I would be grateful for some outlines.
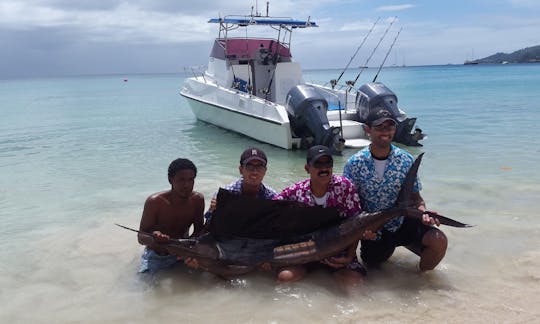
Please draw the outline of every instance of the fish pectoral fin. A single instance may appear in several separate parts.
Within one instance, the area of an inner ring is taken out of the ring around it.
[[[432,216],[438,219],[440,223],[441,224],[454,227],[462,228],[473,227],[474,225],[465,224],[447,217],[440,215],[435,215],[437,216]]]
[[[414,208],[405,208],[404,210],[404,214],[408,217],[419,219],[421,222],[423,214],[427,214],[434,218],[437,218],[441,224],[454,227],[462,228],[473,227],[473,225],[466,224],[441,215],[439,214],[428,211],[422,211],[418,209]]]

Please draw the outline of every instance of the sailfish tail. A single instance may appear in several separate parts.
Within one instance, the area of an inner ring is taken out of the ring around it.
[[[470,227],[472,226],[429,211],[419,211],[414,204],[415,203],[412,197],[415,182],[416,182],[418,170],[424,153],[421,153],[416,159],[409,170],[403,183],[396,202],[396,207],[403,210],[405,216],[413,218],[422,219],[423,214],[428,214],[432,217],[437,218],[441,224],[454,227]]]

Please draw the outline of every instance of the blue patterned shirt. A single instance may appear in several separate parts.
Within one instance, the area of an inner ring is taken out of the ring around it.
[[[278,194],[274,189],[261,183],[261,186],[256,196],[258,198],[271,200]],[[236,194],[241,194],[242,192],[243,177],[240,177],[238,180],[222,187],[224,189]],[[210,220],[213,214],[210,210],[204,216],[207,222]],[[217,192],[213,193],[213,198],[217,198]]]
[[[374,212],[390,208],[394,206],[407,173],[414,161],[414,157],[406,151],[392,145],[385,170],[382,178],[378,177],[375,168],[374,160],[368,147],[361,150],[352,156],[345,165],[343,175],[352,181],[360,197],[362,209],[369,212]],[[393,232],[397,230],[403,223],[403,216],[394,219],[385,224],[384,228]],[[421,189],[421,184],[418,176],[412,192],[419,192]]]

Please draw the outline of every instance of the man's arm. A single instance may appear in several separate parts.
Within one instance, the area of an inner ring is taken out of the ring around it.
[[[433,215],[437,215],[438,213],[434,211],[430,211],[431,215],[430,217],[430,214],[424,213],[421,221],[426,225],[433,225],[440,226],[440,222],[438,218],[436,216],[432,217]],[[413,192],[412,197],[413,200],[418,209],[424,212],[428,211],[427,210],[426,205],[424,200],[421,196],[419,192]]]
[[[139,233],[138,236],[138,240],[140,244],[145,245],[151,248],[154,248],[154,245],[158,242],[165,242],[169,240],[169,236],[160,232],[161,231],[156,230],[157,220],[157,215],[159,210],[159,206],[157,201],[155,197],[151,196],[146,201],[144,207],[139,229],[140,231],[153,234],[151,236]]]
[[[343,173],[342,175],[348,179],[352,183],[357,191],[360,185],[360,179],[358,175],[356,174],[354,166],[355,166],[355,162],[353,161],[353,157],[351,157],[346,163],[344,166]]]
[[[342,180],[344,184],[343,191],[343,201],[341,202],[346,210],[347,216],[353,216],[357,214],[362,211],[359,196],[355,187],[353,183],[347,178],[343,176]]]
[[[294,193],[296,192],[299,186],[300,182],[291,185],[282,189],[282,191],[275,196],[274,196],[273,200],[286,200],[290,201],[291,200],[295,201],[299,201],[298,197],[296,197]]]
[[[196,236],[200,234],[203,230],[204,226],[204,209],[205,205],[204,201],[204,197],[202,193],[197,193],[194,198],[195,209],[194,207],[195,214],[193,218],[193,222],[194,230],[192,236]]]
[[[193,215],[193,222],[194,230],[191,237],[195,237],[203,233],[202,232],[207,230],[204,223],[204,197],[202,193],[194,193],[193,201],[194,205],[194,211],[195,215]],[[184,263],[189,267],[195,269],[199,268],[199,264],[197,259],[193,257],[184,257]],[[214,206],[211,205],[210,209],[207,213],[211,213],[211,210],[215,209],[215,197],[211,198],[214,202]]]
[[[345,267],[350,263],[351,263],[356,255],[356,250],[358,245],[358,241],[348,247],[343,255],[334,256],[332,257],[328,257],[320,261],[320,262],[329,266],[336,269]]]

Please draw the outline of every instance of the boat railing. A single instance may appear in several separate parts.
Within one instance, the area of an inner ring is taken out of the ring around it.
[[[329,104],[330,110],[344,110],[346,111],[351,109],[354,110],[355,108],[354,103],[356,95],[356,89],[348,84],[340,84],[332,86],[331,82],[317,81],[312,80],[307,82],[307,83],[315,86],[319,89],[326,93],[331,93],[333,95],[325,96]],[[337,97],[340,100],[336,100]]]
[[[315,84],[322,87],[337,90],[341,90],[351,92],[351,90],[355,90],[350,83],[353,81],[348,81],[345,84],[341,83],[336,84],[331,81],[335,81],[334,80],[326,81],[315,80],[311,80],[307,83]]]
[[[207,81],[204,74],[205,74],[206,66],[192,66],[188,67],[184,67],[184,75],[186,75],[186,77],[190,76],[190,75],[196,78],[200,76],[202,77],[205,83],[207,83]]]

